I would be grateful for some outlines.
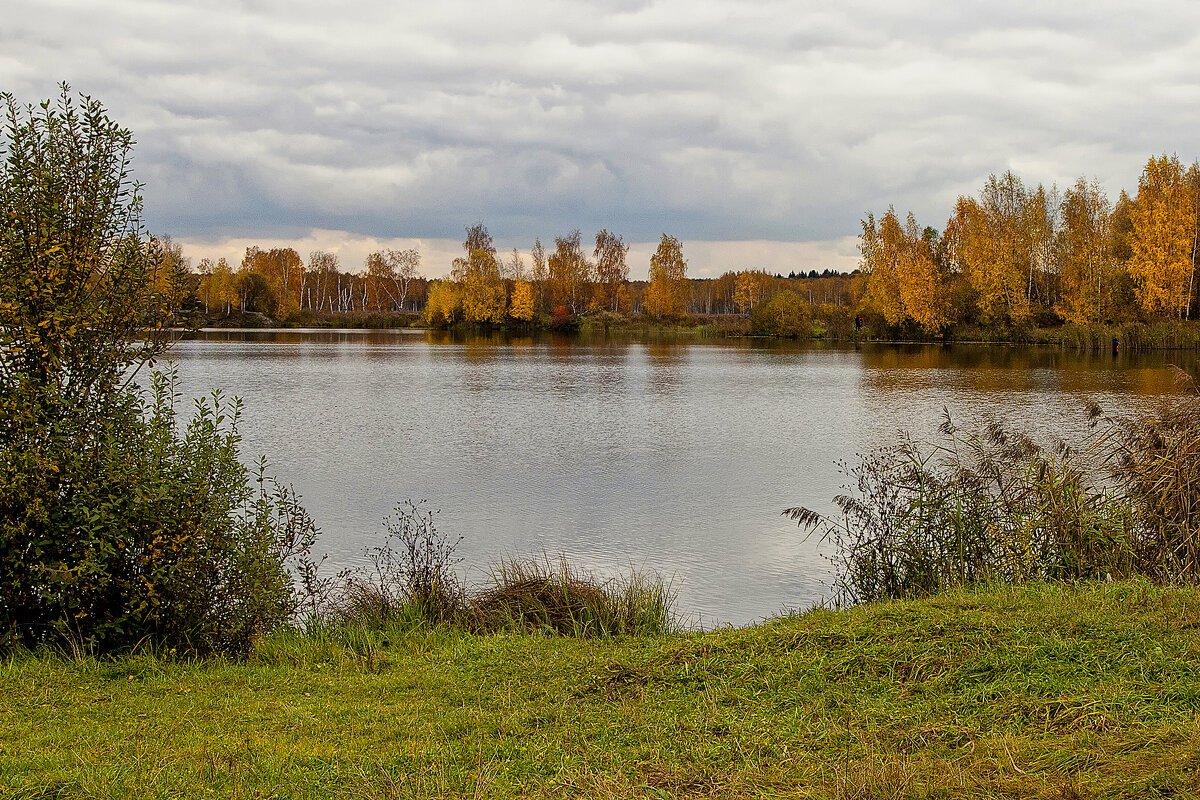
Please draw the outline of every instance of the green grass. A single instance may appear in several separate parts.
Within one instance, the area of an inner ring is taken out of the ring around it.
[[[704,633],[588,640],[520,634],[474,635],[442,628],[368,632],[362,629],[273,636],[246,662],[181,662],[149,654],[110,661],[23,654],[0,664],[0,794],[19,797],[344,797],[368,798],[867,797],[1200,797],[1200,591],[1139,583],[960,590],[922,601],[893,602],[784,618],[751,628]]]

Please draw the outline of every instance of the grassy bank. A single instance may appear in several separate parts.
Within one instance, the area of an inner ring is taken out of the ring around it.
[[[1126,583],[958,590],[936,598],[811,613],[745,629],[651,637],[586,640],[513,634],[481,636],[439,629],[269,639],[245,662],[179,663],[150,656],[72,661],[50,655],[14,657],[0,667],[0,784],[7,796],[26,797],[792,797],[1123,797],[1200,796],[1200,591]]]

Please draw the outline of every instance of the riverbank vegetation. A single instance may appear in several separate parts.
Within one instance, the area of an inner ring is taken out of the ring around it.
[[[435,525],[436,512],[423,502],[404,501],[384,521],[381,542],[364,550],[367,566],[342,571],[333,576],[320,576],[320,564],[306,559],[300,565],[300,586],[294,622],[308,631],[323,634],[348,628],[379,630],[400,624],[442,625],[480,634],[508,631],[581,637],[602,637],[663,634],[675,627],[670,587],[659,577],[634,574],[600,580],[562,560],[509,557],[490,567],[490,578],[481,586],[463,586],[454,568],[461,561],[454,555],[461,538],[448,535]]]
[[[898,443],[875,450],[844,469],[850,479],[849,492],[835,499],[841,513],[829,517],[798,506],[784,512],[831,543],[837,573],[835,591],[838,601],[852,604],[888,598],[926,596],[957,586],[985,582],[1109,580],[1140,576],[1162,584],[1200,584],[1200,397],[1194,377],[1176,369],[1180,393],[1161,398],[1154,407],[1110,415],[1094,404],[1088,409],[1091,433],[1072,445],[1059,441],[1046,446],[994,419],[977,431],[958,428],[947,411],[939,439],[931,442],[903,436]]]
[[[190,284],[178,249],[143,232],[137,186],[127,176],[131,138],[89,97],[76,104],[65,85],[57,103],[21,108],[9,97],[0,204],[0,698],[0,793],[19,798],[160,796],[425,797],[844,797],[1042,796],[1067,798],[1200,793],[1200,548],[1196,543],[1200,454],[1200,409],[1194,388],[1152,412],[1093,418],[1100,426],[1094,450],[1045,449],[996,425],[975,437],[947,422],[939,446],[901,443],[852,468],[858,494],[842,499],[840,520],[797,509],[792,515],[836,539],[841,599],[865,605],[787,615],[742,630],[674,631],[669,588],[658,578],[600,581],[563,563],[509,560],[482,587],[463,587],[455,577],[455,547],[424,504],[401,505],[362,568],[327,577],[308,555],[317,531],[293,493],[240,462],[239,405],[215,393],[182,421],[169,373],[153,375],[149,394],[136,389],[135,374],[162,354]],[[562,326],[621,320],[630,300],[622,239],[602,230],[594,255],[610,279],[590,280],[578,232],[561,238],[544,258],[550,297],[503,283],[483,224],[472,227],[452,281],[429,284],[441,313],[497,322],[501,299],[509,317],[532,325],[544,301]],[[689,301],[682,243],[664,234],[641,302],[656,319],[678,319]],[[254,253],[244,283],[260,298],[311,298],[309,278],[288,255]],[[754,296],[750,319],[779,335],[828,325],[794,289]],[[415,255],[382,254],[372,263],[394,306],[404,309],[415,286]],[[273,280],[255,270],[283,264]]]

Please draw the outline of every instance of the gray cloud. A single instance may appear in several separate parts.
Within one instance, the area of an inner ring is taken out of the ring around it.
[[[408,3],[41,1],[11,2],[0,38],[0,85],[29,102],[52,95],[58,78],[101,99],[140,139],[134,167],[146,184],[147,221],[153,229],[196,241],[306,235],[315,228],[365,239],[453,239],[474,219],[484,219],[502,244],[525,246],[575,227],[616,229],[630,241],[653,242],[663,230],[694,241],[841,242],[867,210],[912,209],[924,223],[942,225],[957,195],[975,191],[989,173],[1014,168],[1028,181],[1065,184],[1084,174],[1100,178],[1112,194],[1133,186],[1147,155],[1165,151],[1196,158],[1194,130],[1200,95],[1194,64],[1200,10],[1186,2],[1153,3],[1133,13],[1126,4],[866,2],[812,3],[793,0],[529,1]]]

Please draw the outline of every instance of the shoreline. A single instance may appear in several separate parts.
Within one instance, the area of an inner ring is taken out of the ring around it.
[[[1115,339],[1120,350],[1200,350],[1200,321],[1182,321],[1081,326],[1071,323],[1046,327],[979,326],[967,325],[953,326],[939,336],[914,336],[891,330],[876,330],[868,325],[862,330],[846,334],[816,329],[811,336],[755,332],[743,315],[695,316],[672,322],[606,315],[603,320],[584,315],[563,328],[548,325],[484,326],[462,323],[449,326],[422,325],[418,315],[335,315],[317,320],[323,324],[289,324],[256,314],[204,319],[202,324],[192,328],[177,325],[176,330],[230,331],[340,331],[367,330],[444,331],[452,334],[557,335],[573,338],[601,335],[660,336],[666,335],[702,339],[720,338],[807,341],[846,344],[939,345],[968,344],[1058,347],[1062,349],[1102,351],[1111,349]]]

